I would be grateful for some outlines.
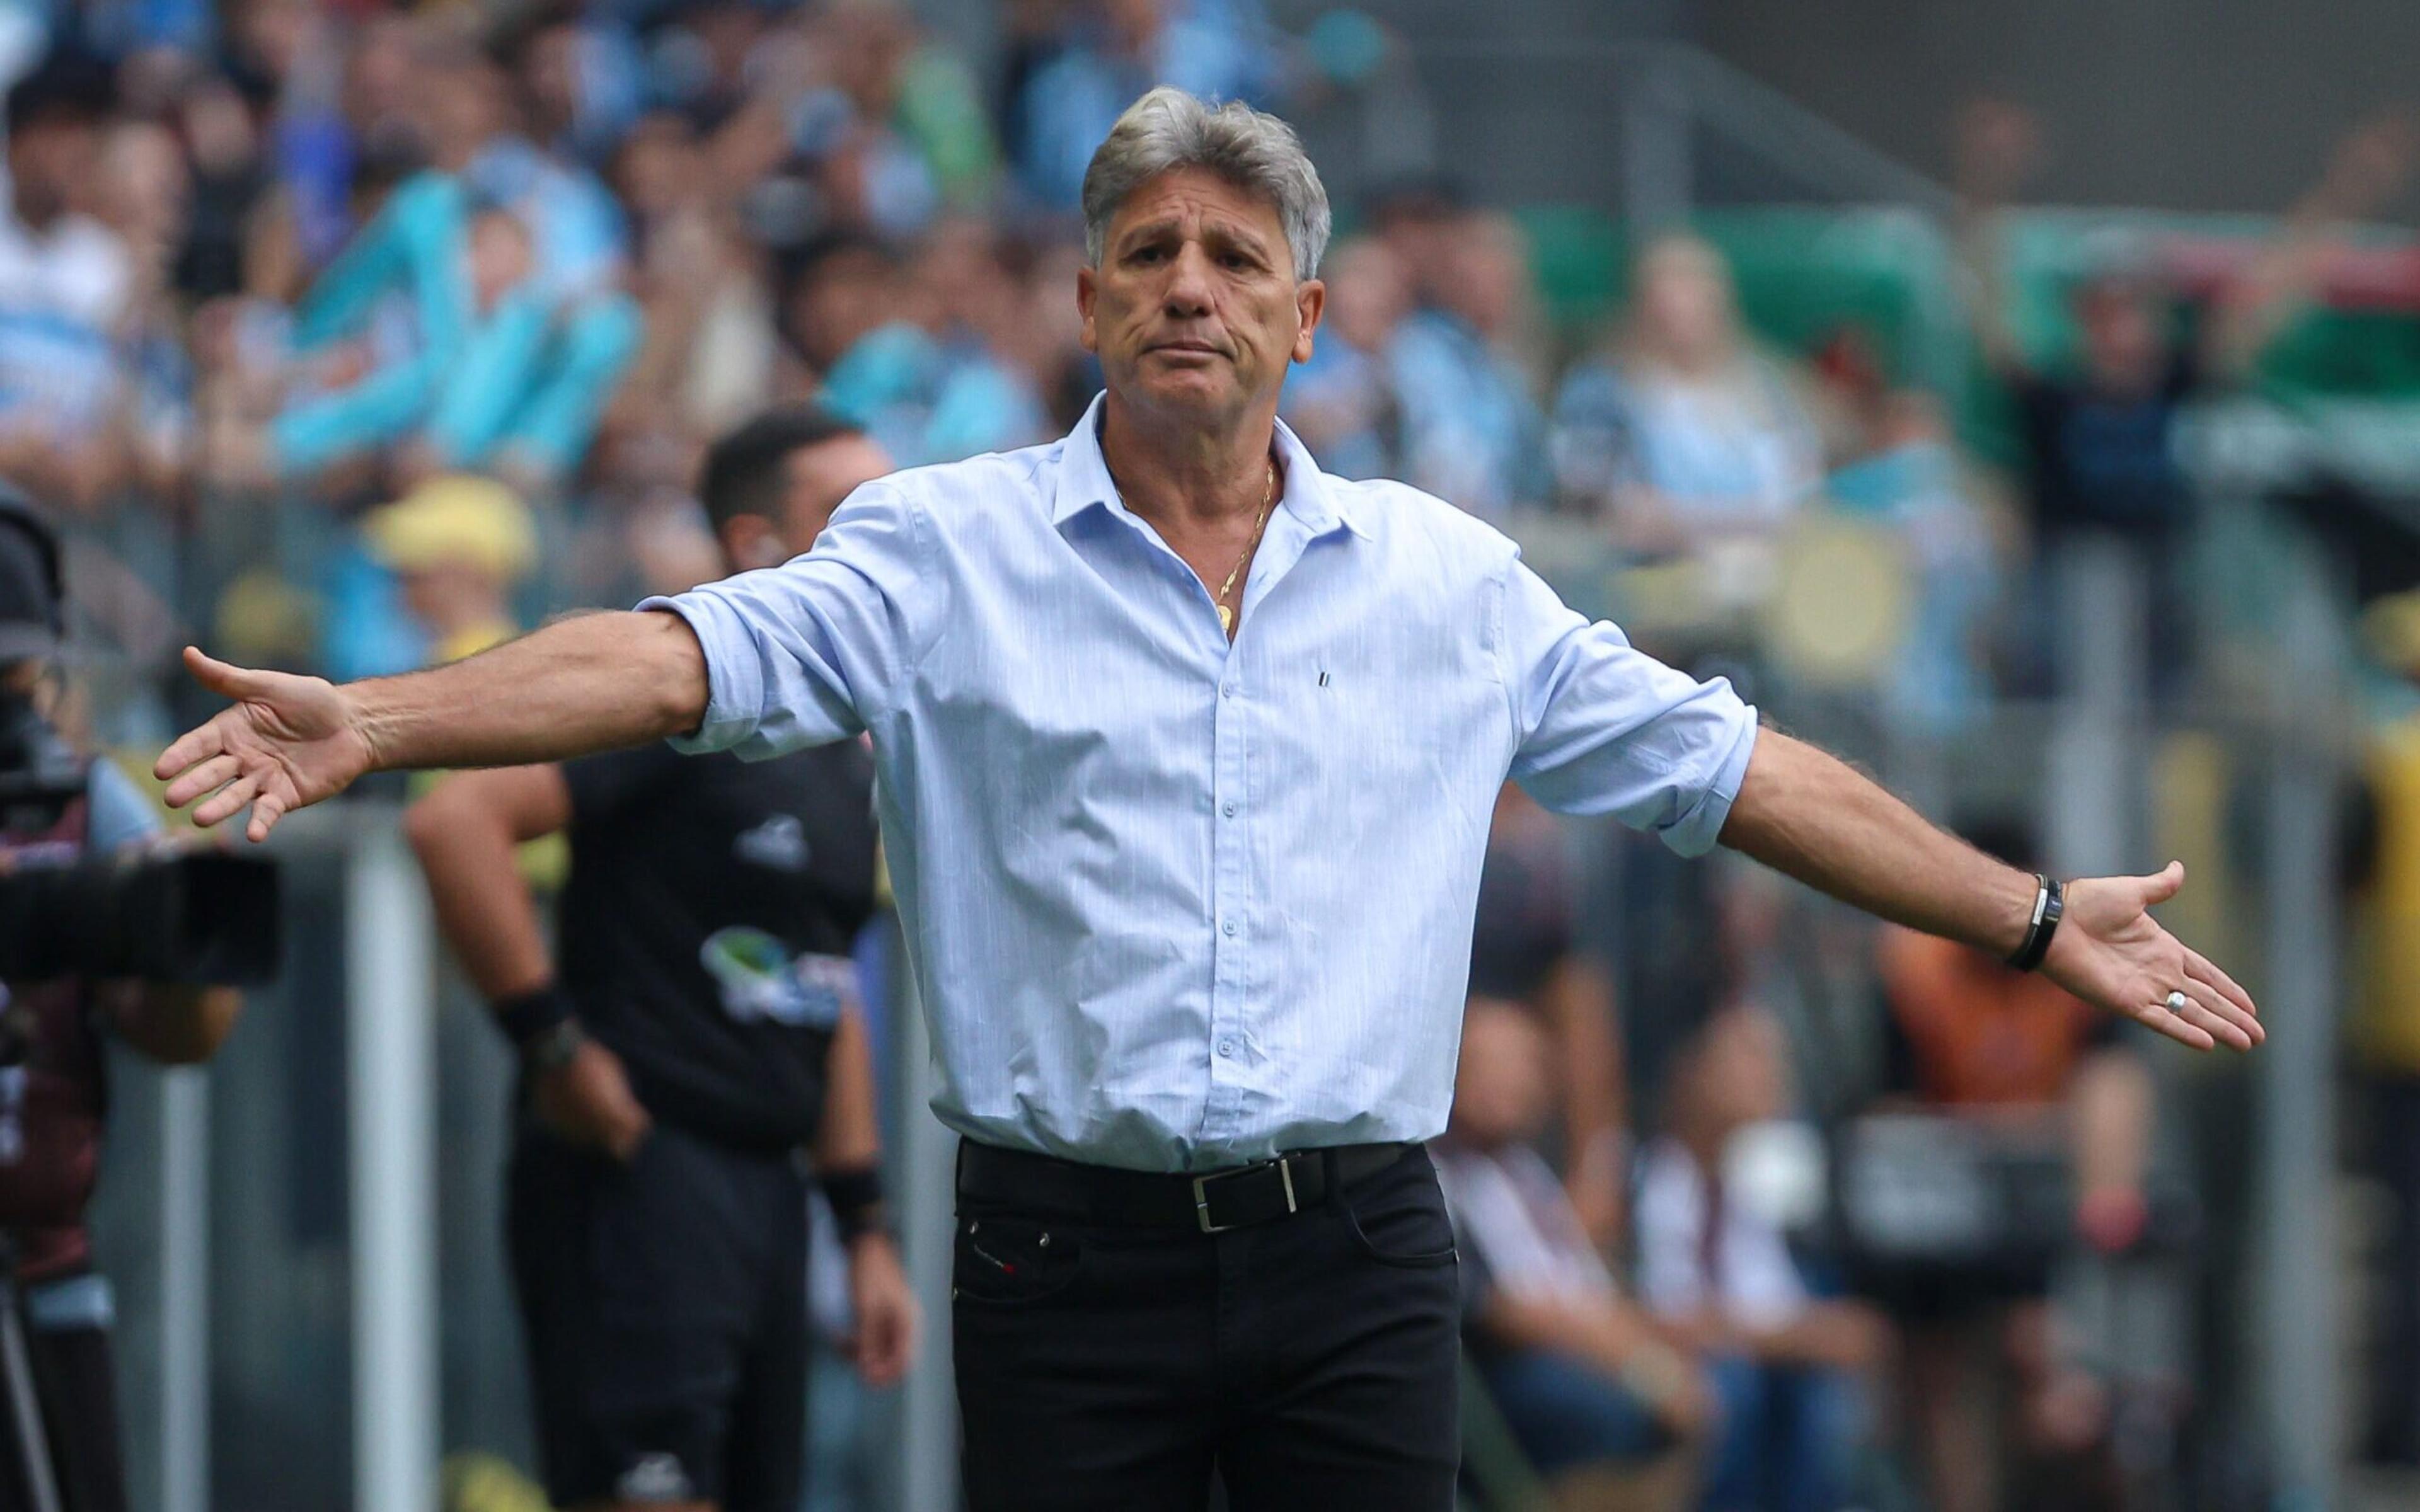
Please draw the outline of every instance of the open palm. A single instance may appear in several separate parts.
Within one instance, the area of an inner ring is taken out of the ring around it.
[[[324,679],[234,667],[188,647],[183,655],[188,669],[200,683],[235,702],[171,745],[155,764],[155,776],[168,782],[165,798],[176,809],[196,803],[193,817],[200,826],[213,825],[251,806],[247,838],[263,841],[283,814],[336,794],[369,768],[373,753],[347,694]]]
[[[2078,879],[2066,887],[2066,913],[2040,969],[2080,998],[2200,1050],[2222,1042],[2245,1051],[2265,1038],[2253,999],[2222,970],[2185,946],[2152,918],[2148,909],[2175,896],[2185,876],[2180,862],[2152,876]],[[2186,1001],[2180,1012],[2166,1006],[2171,992],[2183,992]]]

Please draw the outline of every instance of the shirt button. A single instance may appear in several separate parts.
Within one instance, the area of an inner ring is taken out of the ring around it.
[[[1237,805],[1232,800],[1224,803],[1222,810],[1225,817],[1233,818],[1237,813]]]
[[[1232,699],[1234,695],[1234,687],[1231,685],[1223,685],[1220,690],[1222,698]]]
[[[1222,923],[1222,933],[1231,937],[1236,934],[1238,928],[1236,921],[1230,918]]]
[[[1217,1054],[1221,1057],[1232,1057],[1233,1049],[1232,1041],[1222,1040],[1217,1043]]]

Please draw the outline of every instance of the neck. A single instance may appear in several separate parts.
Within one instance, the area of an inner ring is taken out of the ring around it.
[[[1126,404],[1112,390],[1108,398],[1100,437],[1103,457],[1127,508],[1160,526],[1174,525],[1179,531],[1222,527],[1239,518],[1248,526],[1257,516],[1269,490],[1274,440],[1275,405],[1256,406],[1233,425],[1205,427],[1196,423],[1174,424]]]

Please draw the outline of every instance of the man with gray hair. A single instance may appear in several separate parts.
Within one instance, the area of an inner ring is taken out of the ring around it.
[[[1990,949],[2196,1048],[2259,1038],[2250,999],[2149,917],[2182,874],[2055,882],[1996,863],[1938,830],[1845,765],[1758,722],[1727,685],[1681,675],[1563,607],[1497,531],[1403,485],[1328,478],[1274,416],[1287,367],[1311,354],[1325,295],[1315,274],[1330,220],[1317,175],[1281,121],[1162,88],[1135,103],[1094,157],[1084,188],[1089,255],[1075,294],[1108,391],[1060,443],[892,475],[857,491],[809,555],[621,613],[575,618],[443,670],[342,687],[187,656],[197,678],[238,702],[163,754],[169,797],[209,825],[251,806],[251,836],[374,768],[546,762],[652,739],[767,756],[871,732],[892,872],[940,1077],[934,1111],[961,1135],[954,1323],[969,1501],[975,1509],[1201,1507],[1215,1472],[1237,1508],[1449,1508],[1454,1500],[1458,1288],[1451,1233],[1422,1144],[1445,1126],[1487,817],[1508,775],[1553,809],[1615,815],[1693,855],[1722,841],[1883,916]]]

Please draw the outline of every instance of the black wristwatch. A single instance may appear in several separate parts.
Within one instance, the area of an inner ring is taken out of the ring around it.
[[[568,1064],[589,1039],[576,1018],[565,1018],[555,1022],[520,1044],[520,1053],[525,1065],[535,1073],[545,1074]]]

